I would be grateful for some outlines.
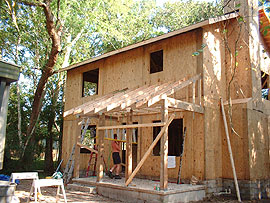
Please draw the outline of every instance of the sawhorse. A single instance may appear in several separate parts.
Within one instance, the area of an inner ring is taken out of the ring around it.
[[[16,178],[17,179],[20,180],[24,179],[26,180],[28,179],[37,180],[39,179],[38,174],[37,172],[19,172],[17,173],[12,173],[10,178],[10,182],[15,183]],[[38,192],[41,194],[40,188],[37,188]],[[28,199],[30,198],[31,194],[30,192]]]
[[[39,180],[34,180],[30,191],[30,195],[34,189],[34,195],[35,203],[37,203],[37,192],[38,188],[43,187],[58,186],[57,191],[56,198],[56,202],[58,202],[59,197],[60,187],[61,187],[64,198],[65,203],[67,203],[66,195],[65,192],[63,183],[63,179],[37,179]],[[29,197],[27,202],[28,203],[29,201]]]

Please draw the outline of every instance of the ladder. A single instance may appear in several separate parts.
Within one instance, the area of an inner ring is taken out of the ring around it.
[[[93,176],[97,175],[96,174],[96,170],[97,156],[98,154],[94,152],[91,152],[89,160],[87,169],[86,173],[86,177],[90,176],[89,175],[90,166],[93,165],[94,165],[93,172]],[[105,160],[104,161],[104,157],[102,157],[104,165],[105,170],[106,174],[108,172]],[[92,161],[94,155],[94,163],[91,163]],[[95,148],[94,148],[95,150],[97,149]]]
[[[72,150],[70,154],[69,159],[65,168],[63,175],[64,184],[70,183],[69,182],[72,176],[74,168],[75,160],[75,156],[76,142],[73,146]],[[81,127],[81,131],[83,131],[81,135],[81,144],[84,139],[84,137],[88,128],[90,121],[89,117],[86,122],[86,123],[84,122],[85,120],[82,121]]]
[[[86,173],[86,177],[90,176],[89,175],[90,166],[93,165],[94,165],[93,172],[93,174],[91,175],[95,176],[96,169],[97,155],[96,153],[92,152],[91,152],[89,160],[87,169]],[[94,155],[94,163],[92,164],[91,162]]]
[[[74,155],[75,153],[76,144],[74,144],[72,150],[70,154],[70,156],[64,171],[63,176],[64,184],[67,184],[69,181],[72,175],[74,167],[75,159]]]

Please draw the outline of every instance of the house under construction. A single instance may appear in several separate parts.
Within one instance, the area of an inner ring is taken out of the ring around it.
[[[117,189],[123,196],[131,191],[142,194],[143,190],[132,189],[132,182],[136,177],[148,180],[157,180],[161,190],[154,194],[162,196],[155,201],[176,201],[164,195],[172,195],[167,185],[180,179],[182,183],[189,183],[195,178],[203,187],[197,190],[207,194],[219,193],[230,187],[233,192],[252,199],[268,197],[270,169],[269,148],[270,103],[268,99],[267,89],[269,89],[269,60],[270,34],[265,31],[270,22],[263,9],[257,6],[257,1],[242,1],[238,12],[230,12],[229,7],[225,9],[226,15],[208,20],[132,45],[105,54],[70,66],[62,70],[67,72],[65,112],[64,117],[63,152],[64,165],[67,165],[73,151],[75,159],[73,176],[78,180],[84,177],[89,168],[90,152],[96,152],[97,157],[95,182],[99,188],[97,192],[112,197]],[[122,146],[121,156],[125,172],[122,186],[103,184],[104,171],[113,165],[111,155],[111,142],[113,134],[117,134]],[[148,197],[154,195],[153,191],[147,191]],[[147,200],[146,196],[140,195],[141,200]],[[228,5],[235,9],[232,0]],[[182,196],[176,196],[172,198],[182,198]],[[184,201],[194,200],[188,198]]]

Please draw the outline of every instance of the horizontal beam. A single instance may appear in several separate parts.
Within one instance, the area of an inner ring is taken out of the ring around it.
[[[134,128],[149,127],[154,127],[163,126],[166,124],[163,122],[159,122],[161,123],[156,123],[140,124],[136,124],[124,125],[110,126],[106,126],[98,127],[95,129],[99,130],[114,129],[119,129]]]
[[[186,102],[174,99],[175,98],[167,98],[168,102],[168,106],[171,107],[175,108],[182,109],[189,111],[200,113],[204,113],[204,111],[203,107],[199,106],[199,105]]]

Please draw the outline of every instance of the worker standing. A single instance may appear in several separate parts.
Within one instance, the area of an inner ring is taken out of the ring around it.
[[[119,175],[121,167],[121,160],[120,155],[119,153],[121,149],[120,148],[120,143],[121,142],[117,141],[117,134],[114,134],[114,139],[111,144],[112,148],[112,155],[114,166],[110,169],[109,174],[109,176],[110,178],[121,179],[120,175]],[[113,171],[115,171],[115,176],[113,175]]]

